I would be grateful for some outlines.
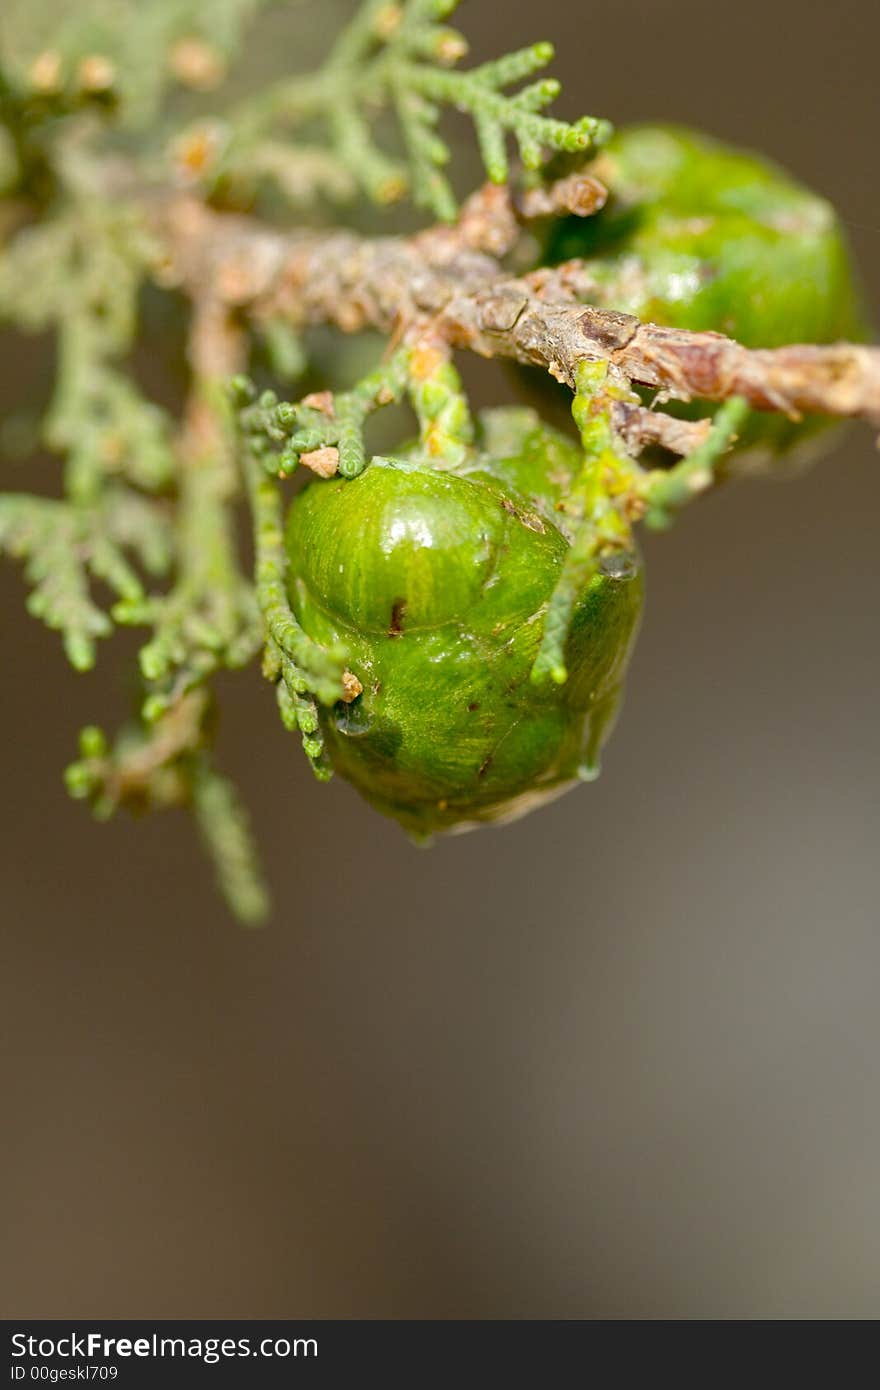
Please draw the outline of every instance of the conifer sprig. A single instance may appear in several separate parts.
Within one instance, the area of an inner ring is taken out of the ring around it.
[[[275,132],[300,128],[322,131],[339,169],[349,171],[368,198],[380,204],[396,201],[408,192],[417,204],[442,220],[453,221],[458,202],[443,168],[451,161],[452,150],[437,128],[444,108],[452,108],[472,118],[485,171],[492,182],[503,183],[508,175],[507,139],[513,136],[525,167],[536,170],[548,151],[587,152],[609,138],[610,123],[587,115],[571,124],[542,114],[560,92],[556,79],[542,78],[512,93],[503,90],[538,74],[553,58],[552,44],[539,43],[467,70],[455,67],[468,51],[465,37],[445,23],[460,0],[368,0],[341,36],[320,72],[281,82],[241,108],[231,123],[231,143],[215,174],[242,178],[248,163],[266,171],[272,169],[290,189],[297,187],[295,148],[286,167]],[[395,113],[399,129],[398,147],[385,149],[377,134],[377,123],[387,108]],[[264,153],[268,141],[274,154],[268,162]]]

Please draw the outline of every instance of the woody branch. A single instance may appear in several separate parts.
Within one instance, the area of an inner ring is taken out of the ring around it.
[[[662,398],[724,400],[738,395],[759,410],[860,418],[880,428],[880,348],[844,343],[821,346],[796,344],[776,349],[749,349],[720,334],[661,327],[626,314],[593,307],[577,296],[588,293],[589,276],[579,261],[529,275],[511,276],[500,260],[520,234],[515,207],[506,189],[489,187],[469,201],[455,227],[438,226],[411,237],[363,237],[351,232],[275,231],[242,217],[214,212],[190,197],[172,197],[154,209],[154,223],[167,250],[166,276],[204,294],[206,286],[231,309],[262,317],[282,316],[296,326],[330,322],[348,333],[371,327],[393,335],[427,319],[433,333],[453,347],[536,365],[573,388],[577,364],[585,359],[605,359],[632,382],[657,389]],[[632,432],[684,452],[700,435],[671,421],[669,431],[630,409],[625,426]]]

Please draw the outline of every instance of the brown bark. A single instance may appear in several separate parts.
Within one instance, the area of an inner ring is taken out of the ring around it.
[[[749,349],[719,334],[668,329],[580,302],[572,291],[581,279],[578,263],[529,276],[511,276],[498,261],[516,235],[515,215],[504,189],[483,191],[467,204],[456,227],[435,227],[412,237],[365,238],[351,232],[274,231],[240,217],[211,212],[194,200],[179,197],[159,207],[156,222],[169,253],[164,277],[214,293],[229,305],[258,316],[281,315],[295,324],[334,323],[347,332],[372,327],[390,334],[428,330],[454,347],[535,364],[572,387],[578,361],[605,358],[633,382],[657,388],[663,398],[721,400],[740,394],[756,409],[781,411],[791,416],[814,413],[862,418],[880,427],[880,348],[842,343],[827,346],[795,345],[771,350]]]

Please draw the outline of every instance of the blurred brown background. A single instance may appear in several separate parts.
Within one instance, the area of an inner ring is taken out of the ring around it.
[[[251,804],[279,906],[268,930],[248,935],[227,919],[184,817],[96,826],[64,796],[60,776],[82,722],[118,723],[128,705],[124,653],[106,651],[97,675],[78,679],[66,669],[56,640],[22,615],[20,575],[0,571],[3,640],[2,1053],[4,1112],[0,1308],[7,1316],[284,1317],[878,1316],[880,1309],[880,866],[877,735],[880,473],[870,432],[856,429],[828,460],[794,483],[739,485],[700,504],[669,536],[648,541],[649,606],[623,714],[600,781],[516,825],[417,850],[338,782],[321,790],[275,717],[271,693],[256,676],[228,681],[221,745]],[[794,0],[636,0],[626,5],[469,1],[459,16],[479,59],[542,36],[555,39],[566,114],[677,118],[770,153],[832,198],[849,224],[875,311],[880,301],[880,198],[876,176],[876,59],[880,22],[876,0],[841,0],[831,11]],[[36,350],[7,349],[2,375],[46,370]],[[303,21],[296,9],[271,21],[273,46]],[[480,369],[480,386],[505,394],[493,367]],[[7,468],[6,485],[28,486],[22,466]]]

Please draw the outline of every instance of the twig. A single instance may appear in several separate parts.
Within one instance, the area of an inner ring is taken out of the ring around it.
[[[719,334],[661,327],[628,315],[565,299],[546,298],[548,286],[563,284],[564,266],[548,282],[507,275],[497,258],[468,245],[460,227],[435,229],[412,238],[364,238],[351,233],[276,232],[245,219],[211,212],[193,200],[179,198],[166,203],[157,210],[156,225],[168,248],[171,273],[183,281],[209,279],[226,304],[262,316],[284,318],[295,324],[334,323],[346,332],[371,327],[389,333],[418,318],[432,317],[436,333],[454,347],[537,365],[573,388],[578,362],[605,359],[634,382],[659,389],[664,398],[722,401],[740,395],[755,409],[781,411],[793,417],[814,413],[862,418],[880,427],[880,348],[849,344],[788,346],[776,349],[749,349]],[[576,281],[578,263],[572,262],[568,273]],[[479,239],[486,245],[486,225]]]

